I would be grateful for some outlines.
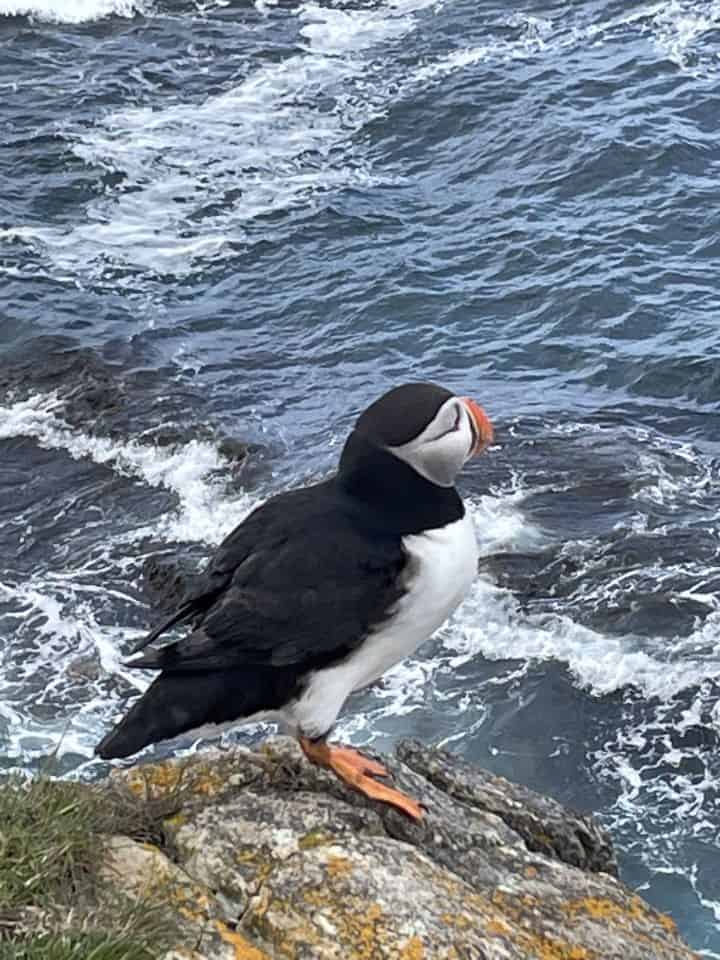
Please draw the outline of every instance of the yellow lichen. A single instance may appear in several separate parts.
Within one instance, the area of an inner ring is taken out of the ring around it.
[[[207,921],[209,915],[210,903],[208,895],[199,887],[190,884],[186,885],[176,884],[168,888],[168,897],[175,902],[178,912],[195,924],[202,924]]]
[[[158,799],[168,796],[181,789],[191,794],[213,797],[226,786],[225,780],[216,769],[206,763],[184,764],[166,762],[146,764],[124,772],[121,777],[133,793],[142,799]]]
[[[626,922],[628,918],[635,919],[636,911],[631,907],[621,906],[609,898],[591,897],[585,897],[567,904],[566,909],[570,914],[575,915],[579,913],[584,913],[596,920],[600,920],[604,922]]]
[[[542,960],[595,960],[597,953],[589,951],[583,947],[571,944],[564,940],[559,940],[540,935],[536,935],[525,929],[513,931],[511,936],[514,941],[526,951],[528,956]]]
[[[462,913],[445,913],[441,915],[442,921],[447,924],[462,929],[466,929],[472,925],[472,922],[466,914]]]
[[[637,923],[649,929],[650,936],[636,929],[633,933],[635,939],[655,943],[667,934],[676,932],[676,925],[671,918],[652,909],[639,896],[635,895],[620,903],[609,898],[593,897],[580,898],[567,904],[564,909],[573,916],[584,913],[595,920],[620,926],[627,927]],[[656,923],[663,929],[655,931],[651,928]]]
[[[491,904],[502,912],[503,917],[491,919],[486,929],[494,935],[503,937],[520,947],[526,955],[534,960],[599,960],[597,953],[563,939],[552,938],[534,931],[531,926],[537,922],[534,914],[538,903],[537,899],[526,894],[518,898],[500,891],[494,891]],[[506,922],[506,918],[513,923]]]
[[[327,859],[326,868],[331,877],[340,877],[345,876],[352,872],[353,868],[352,862],[349,859],[337,856],[332,856]]]
[[[333,842],[335,838],[329,834],[319,830],[315,830],[303,835],[298,842],[298,846],[300,850],[307,850],[326,845]]]
[[[252,848],[243,848],[239,849],[236,849],[234,853],[234,858],[237,864],[252,864],[258,862],[260,855],[256,849]]]
[[[365,901],[336,890],[332,886],[326,888],[303,891],[303,900],[320,914],[330,920],[337,932],[337,937],[344,950],[344,960],[376,960],[383,952],[383,947],[393,942],[390,926],[382,908],[378,903]]]
[[[173,829],[178,829],[186,824],[187,820],[186,816],[180,812],[179,812],[174,815],[165,819],[163,823],[165,827]]]
[[[254,916],[261,920],[269,908],[272,902],[272,895],[269,889],[265,886],[261,886],[259,892],[253,897],[253,912]]]
[[[254,946],[241,934],[232,930],[224,922],[217,920],[216,925],[217,929],[222,939],[234,947],[235,953],[235,960],[270,960],[269,955],[264,951]]]
[[[267,888],[263,887],[260,892],[252,901],[252,908],[246,920],[251,929],[272,946],[274,954],[278,957],[295,958],[298,952],[298,948],[319,945],[322,941],[313,923],[304,915],[299,915],[293,905],[279,897],[271,895]]]
[[[401,949],[399,960],[424,960],[425,956],[425,952],[423,944],[421,940],[418,936],[413,936]]]

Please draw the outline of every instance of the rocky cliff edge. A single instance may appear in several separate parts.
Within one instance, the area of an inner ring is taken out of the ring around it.
[[[345,788],[329,772],[310,766],[294,740],[278,737],[267,741],[259,750],[207,751],[189,760],[140,765],[114,774],[115,784],[152,804],[164,804],[168,811],[157,844],[116,835],[108,839],[101,880],[131,897],[159,899],[177,924],[176,944],[164,960],[473,960],[679,960],[697,956],[681,942],[672,920],[653,909],[618,880],[615,857],[608,835],[590,818],[573,813],[552,800],[482,770],[471,768],[447,753],[407,740],[399,745],[395,758],[382,758],[398,786],[420,800],[428,812],[420,824]]]

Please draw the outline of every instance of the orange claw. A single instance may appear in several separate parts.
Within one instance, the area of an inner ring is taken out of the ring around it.
[[[387,770],[380,764],[367,758],[353,748],[333,746],[323,741],[313,741],[305,737],[300,737],[298,742],[311,763],[330,769],[344,782],[356,790],[373,799],[390,804],[403,812],[411,818],[418,821],[423,817],[423,810],[416,801],[399,791],[377,782],[372,776],[388,776]]]

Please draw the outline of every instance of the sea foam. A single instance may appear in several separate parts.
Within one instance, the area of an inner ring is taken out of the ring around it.
[[[150,4],[141,0],[0,0],[0,16],[13,17],[25,16],[35,20],[54,23],[76,24],[100,20],[112,16],[127,18],[146,13],[150,10]]]

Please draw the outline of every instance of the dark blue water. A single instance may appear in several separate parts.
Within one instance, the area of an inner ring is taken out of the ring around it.
[[[471,598],[435,639],[346,712],[344,735],[384,747],[405,733],[446,744],[474,760],[596,814],[614,832],[625,880],[675,918],[689,942],[707,957],[720,957],[720,204],[720,3],[697,0],[505,4],[460,0],[289,4],[122,0],[0,0],[0,270],[4,297],[0,319],[0,766],[36,769],[54,749],[67,774],[96,776],[91,746],[144,682],[121,667],[122,656],[149,619],[142,568],[158,556],[196,563],[255,503],[273,492],[328,472],[356,413],[386,387],[411,378],[434,378],[477,398],[496,421],[498,445],[463,478],[481,542],[482,570]]]

